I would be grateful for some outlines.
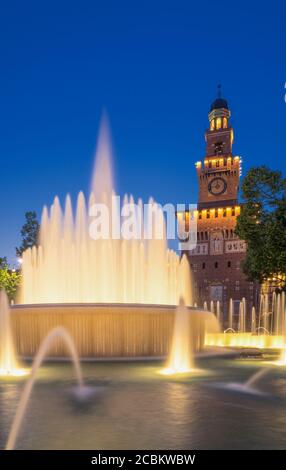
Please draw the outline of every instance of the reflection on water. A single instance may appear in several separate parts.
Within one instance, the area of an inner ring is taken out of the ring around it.
[[[134,449],[138,448],[161,449],[197,448],[201,449],[278,448],[285,448],[286,412],[286,375],[282,368],[274,367],[258,386],[273,395],[256,397],[210,386],[217,382],[230,382],[243,383],[258,368],[258,361],[230,361],[223,359],[200,359],[198,365],[203,370],[214,371],[196,378],[190,377],[177,378],[164,377],[156,373],[162,364],[150,363],[87,363],[83,365],[83,372],[86,384],[95,391],[86,400],[82,400],[74,394],[74,382],[71,378],[71,366],[67,364],[48,364],[40,371],[39,380],[34,389],[17,442],[18,449]],[[0,448],[4,447],[8,432],[24,381],[0,381]]]

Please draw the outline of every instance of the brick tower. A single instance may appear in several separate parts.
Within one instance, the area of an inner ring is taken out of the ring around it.
[[[230,112],[227,101],[221,97],[220,86],[218,96],[212,104],[208,115],[209,121],[209,129],[205,132],[206,148],[206,154],[203,162],[198,161],[196,165],[199,187],[198,209],[196,213],[197,221],[197,247],[187,253],[192,269],[194,278],[195,294],[198,304],[202,305],[204,301],[220,301],[223,308],[224,318],[226,318],[230,296],[234,301],[234,311],[238,314],[239,302],[242,297],[246,298],[248,313],[256,301],[258,289],[255,284],[247,281],[242,271],[241,264],[246,252],[246,244],[235,235],[236,219],[240,212],[240,207],[238,203],[238,196],[241,160],[239,156],[234,156],[232,150],[234,134],[233,129],[230,124]]]

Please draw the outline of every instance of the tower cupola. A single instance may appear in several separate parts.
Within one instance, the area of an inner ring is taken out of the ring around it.
[[[216,99],[212,102],[209,114],[208,114],[210,125],[210,130],[213,131],[228,128],[228,121],[230,117],[230,112],[228,108],[228,104],[226,100],[221,96],[221,85],[218,85],[218,95]]]

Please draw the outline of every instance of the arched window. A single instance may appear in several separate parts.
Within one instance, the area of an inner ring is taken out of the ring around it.
[[[227,119],[225,116],[223,119],[223,128],[227,128]]]
[[[221,119],[219,116],[216,120],[216,129],[221,129],[222,125]]]
[[[215,262],[214,265],[215,268],[218,268],[218,262]]]
[[[202,264],[202,269],[205,269],[206,267],[206,265],[204,261]]]
[[[215,126],[215,121],[216,120],[212,119],[210,125],[210,130],[214,130]]]

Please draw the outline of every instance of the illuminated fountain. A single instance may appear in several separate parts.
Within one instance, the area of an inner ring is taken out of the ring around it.
[[[111,149],[106,122],[103,121],[100,132],[91,194],[87,202],[82,192],[78,195],[76,211],[74,215],[70,197],[67,196],[63,210],[57,197],[49,211],[45,206],[42,216],[39,246],[24,252],[22,265],[23,281],[21,296],[21,304],[70,303],[125,303],[177,305],[180,294],[184,295],[187,304],[190,305],[190,275],[187,262],[181,261],[178,255],[167,247],[164,218],[161,208],[151,199],[144,214],[142,200],[134,207],[134,198],[125,196],[122,208],[114,193],[111,164]],[[129,237],[121,237],[124,227],[126,231],[134,227],[137,229]],[[99,205],[105,204],[103,215],[98,213]],[[124,216],[126,208],[134,211],[128,217]],[[97,238],[97,230],[104,225],[104,230]]]
[[[192,291],[190,267],[185,255],[181,258],[173,251],[168,249],[164,216],[161,208],[152,199],[144,210],[140,199],[131,215],[126,217],[125,209],[135,206],[133,198],[125,196],[122,206],[115,197],[111,161],[111,148],[107,125],[103,119],[99,135],[91,193],[87,201],[82,192],[78,196],[76,210],[72,208],[71,198],[67,196],[63,209],[57,196],[49,210],[45,206],[42,215],[39,245],[24,252],[22,267],[22,287],[19,304],[12,307],[12,319],[18,354],[26,356],[34,356],[41,342],[50,329],[60,325],[66,328],[72,336],[81,357],[163,356],[168,353],[171,345],[175,310],[182,295],[189,309],[192,304]],[[56,342],[50,350],[50,356],[62,356],[66,354],[61,343]],[[135,229],[130,237],[122,237],[123,228],[128,232],[131,226]],[[104,205],[104,217],[98,213],[98,204]],[[102,225],[105,231],[99,237],[95,236]]]
[[[259,395],[264,395],[264,393],[260,391],[256,388],[257,383],[270,371],[270,368],[263,367],[250,376],[251,377],[243,383],[230,383],[225,385],[225,388],[235,391],[239,392],[252,394]]]
[[[70,335],[64,328],[58,327],[51,331],[42,342],[33,362],[30,378],[26,383],[19,402],[13,422],[11,427],[6,446],[6,450],[13,450],[14,448],[21,425],[32,391],[36,378],[36,374],[52,344],[57,338],[64,342],[64,346],[68,349],[68,352],[72,360],[74,367],[79,389],[79,396],[85,394],[85,389],[82,376],[78,354],[73,341]]]
[[[213,332],[219,332],[219,324],[213,313],[207,312],[202,316],[200,311],[196,312],[191,312],[185,305],[183,297],[181,297],[180,301],[175,313],[175,320],[172,343],[166,367],[161,372],[162,374],[167,375],[182,373],[189,373],[195,371],[194,364],[194,352],[202,348],[204,344],[205,334],[206,331]]]
[[[228,321],[228,328],[231,330],[233,330],[233,301],[231,297],[229,303]]]
[[[281,366],[286,366],[286,348],[282,348],[284,349],[281,349],[280,355],[278,360],[276,361],[274,361],[274,365]]]
[[[251,333],[254,334],[256,333],[256,313],[255,308],[253,305],[251,312]]]
[[[186,373],[193,371],[194,366],[193,360],[194,348],[192,340],[190,320],[190,315],[188,310],[182,297],[181,298],[175,314],[175,321],[173,337],[169,358],[166,368],[161,372],[165,374]]]
[[[245,322],[246,318],[245,305],[245,301],[244,303],[243,300],[240,302],[239,309],[239,324],[238,329],[239,333],[244,333],[245,331]]]
[[[15,351],[10,322],[10,311],[8,299],[6,294],[2,289],[0,292],[0,376],[18,376],[25,375],[25,370],[19,367]]]
[[[216,315],[219,325],[222,326],[221,310],[220,305],[220,303],[221,302],[217,301],[216,306]]]
[[[212,346],[246,348],[273,349],[284,349],[286,345],[286,315],[285,294],[283,291],[281,294],[273,293],[272,298],[265,294],[261,295],[258,313],[258,320],[257,322],[255,307],[251,307],[250,314],[249,331],[247,331],[246,318],[246,304],[245,299],[242,299],[239,306],[238,332],[233,331],[233,304],[230,299],[229,314],[229,320],[228,327],[224,333],[216,334],[208,334],[206,338],[206,346]]]

